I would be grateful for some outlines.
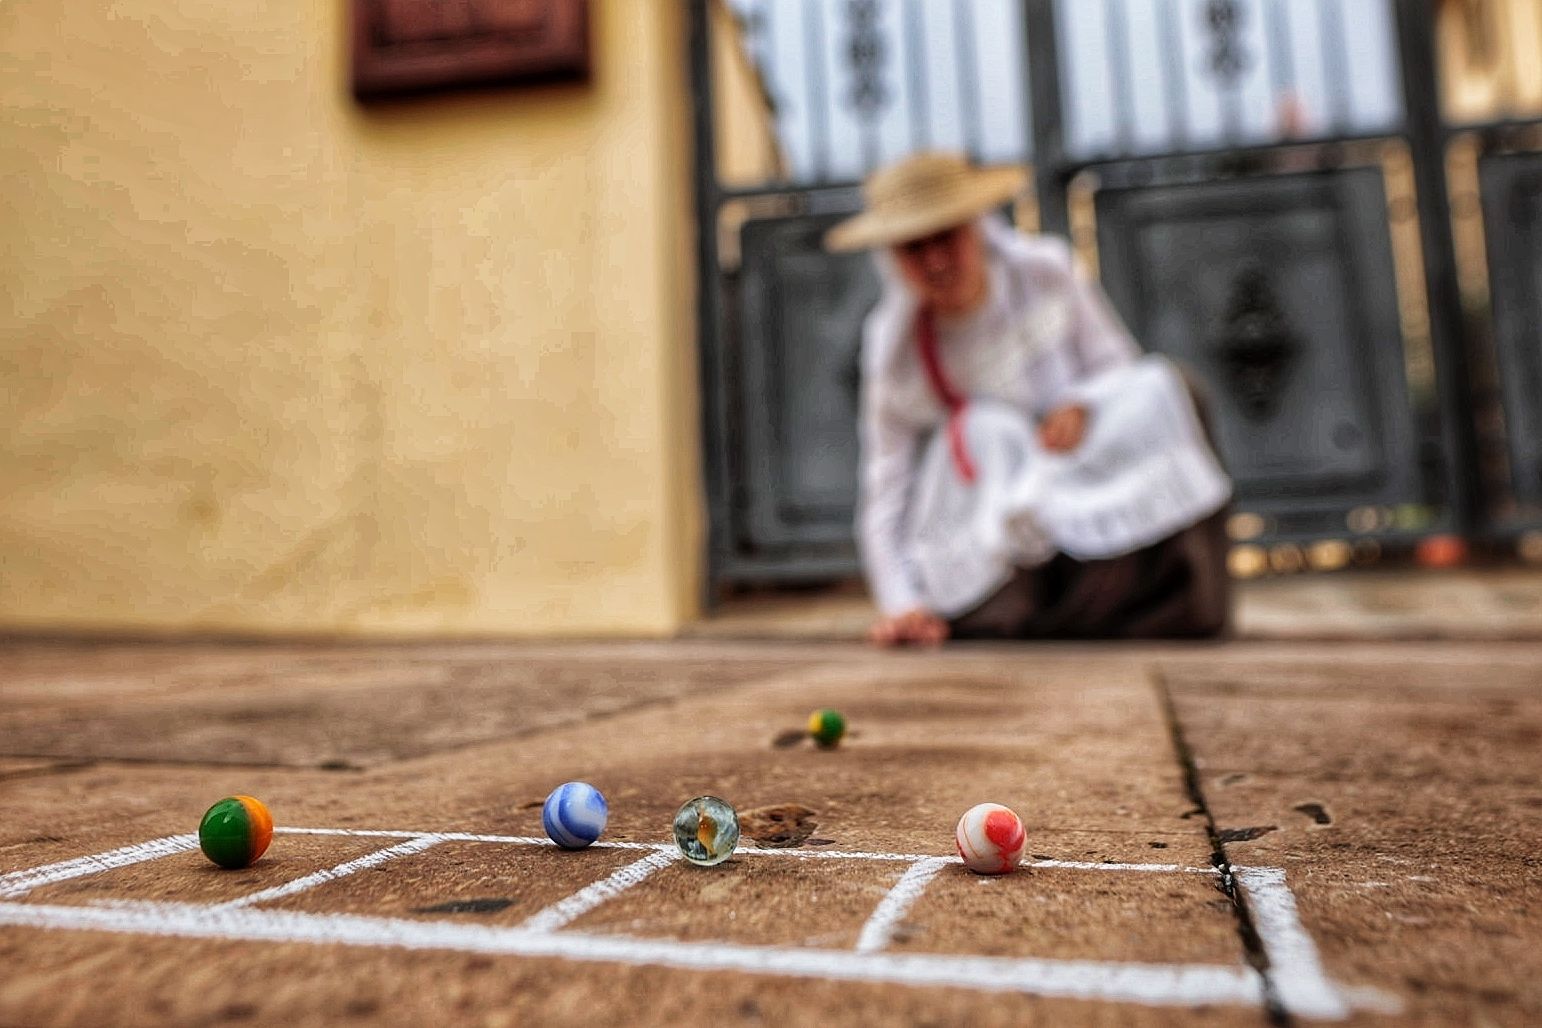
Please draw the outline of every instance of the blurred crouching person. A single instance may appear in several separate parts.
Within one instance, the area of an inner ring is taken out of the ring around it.
[[[1019,168],[979,169],[951,154],[921,153],[873,174],[864,185],[866,210],[831,229],[825,243],[832,251],[874,249],[883,295],[865,322],[862,348],[861,477],[857,530],[864,566],[880,615],[869,636],[877,644],[938,644],[949,638],[1100,638],[1206,637],[1225,632],[1231,611],[1224,522],[1232,487],[1215,454],[1184,374],[1164,357],[1142,354],[1095,282],[1081,274],[1064,239],[1018,233],[996,211],[1025,186]]]

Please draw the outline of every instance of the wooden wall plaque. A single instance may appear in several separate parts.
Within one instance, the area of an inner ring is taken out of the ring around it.
[[[434,91],[458,87],[510,84],[535,80],[586,79],[591,71],[587,0],[352,0],[352,88],[360,99]]]

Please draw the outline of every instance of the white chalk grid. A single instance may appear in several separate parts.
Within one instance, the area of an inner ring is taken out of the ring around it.
[[[681,857],[672,844],[596,842],[595,849],[636,850],[639,858],[512,926],[262,909],[262,905],[452,841],[556,849],[545,838],[461,833],[283,827],[276,834],[380,839],[382,849],[233,900],[204,904],[103,900],[85,905],[58,905],[25,900],[36,888],[197,849],[196,835],[174,835],[98,854],[0,875],[0,925],[259,942],[282,942],[441,950],[793,977],[884,983],[909,987],[936,986],[1159,1006],[1274,1005],[1299,1018],[1338,1019],[1350,1014],[1350,999],[1325,973],[1281,868],[1233,868],[1235,883],[1247,900],[1269,968],[1263,973],[1243,963],[1232,966],[886,952],[897,926],[936,875],[958,858],[914,854],[739,848],[736,859],[878,861],[907,865],[900,878],[875,907],[851,950],[707,942],[584,933],[565,929],[572,921],[639,885]],[[1211,867],[1039,860],[1023,865],[1107,874],[1220,874]]]

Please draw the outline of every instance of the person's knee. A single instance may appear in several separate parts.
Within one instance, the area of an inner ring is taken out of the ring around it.
[[[1203,598],[1195,607],[1192,620],[1193,638],[1220,638],[1230,634],[1232,626],[1232,606],[1230,602],[1229,590],[1219,590],[1217,595]]]
[[[1219,562],[1220,566],[1209,569],[1204,582],[1192,590],[1190,617],[1194,638],[1213,638],[1227,636],[1232,632],[1234,608],[1232,583],[1223,556]]]
[[[1023,413],[1007,404],[991,400],[970,401],[961,413],[963,438],[971,454],[989,463],[1004,458],[1009,462],[1007,467],[1014,467],[1031,445],[1033,437],[1033,427]]]
[[[972,438],[978,434],[987,434],[996,437],[1029,431],[1027,419],[1020,411],[1006,403],[991,399],[977,399],[969,402],[962,412],[965,433]]]

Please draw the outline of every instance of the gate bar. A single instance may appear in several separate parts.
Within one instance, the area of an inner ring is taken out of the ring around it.
[[[1059,42],[1054,0],[1025,0],[1024,22],[1027,38],[1026,43],[1030,122],[1029,130],[1033,141],[1032,159],[1038,197],[1040,224],[1043,231],[1063,235],[1069,235],[1068,202],[1064,175],[1065,153]]]
[[[1478,525],[1480,492],[1475,431],[1469,413],[1473,408],[1467,356],[1464,345],[1465,331],[1445,168],[1445,156],[1449,133],[1444,123],[1433,0],[1393,0],[1399,55],[1405,126],[1415,180],[1436,370],[1436,387],[1445,451],[1446,502],[1452,514],[1452,531],[1470,536]]]

